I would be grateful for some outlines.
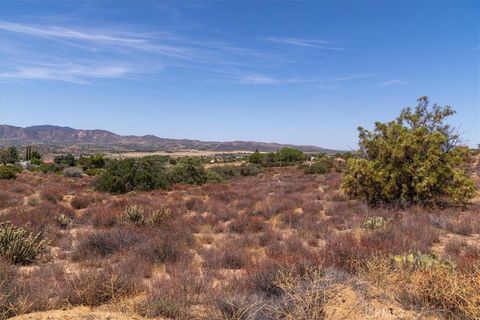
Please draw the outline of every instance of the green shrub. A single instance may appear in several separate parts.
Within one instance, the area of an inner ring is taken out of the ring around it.
[[[37,170],[44,173],[55,173],[59,172],[63,170],[63,166],[53,163],[42,163],[35,169]]]
[[[0,165],[0,179],[12,179],[16,178],[16,174],[22,171],[22,169],[18,167],[11,165]]]
[[[208,171],[208,173],[211,173],[219,175],[222,179],[227,180],[231,179],[233,177],[240,175],[239,168],[231,165],[222,165],[224,166],[219,166],[211,167]]]
[[[346,171],[342,184],[345,193],[352,198],[362,200],[372,205],[409,205],[416,204],[423,205],[434,202],[440,202],[463,203],[472,197],[476,191],[473,181],[468,177],[464,166],[468,156],[468,149],[456,145],[459,137],[451,127],[443,122],[448,116],[454,115],[454,111],[449,107],[442,107],[435,104],[430,111],[428,97],[421,97],[415,110],[408,108],[403,110],[396,120],[386,123],[376,122],[374,131],[369,131],[360,127],[359,132],[360,143],[359,158],[348,159]]]
[[[80,157],[77,162],[77,164],[83,168],[83,170],[96,169],[104,168],[105,167],[107,162],[106,161],[103,155],[99,154],[95,154],[97,155],[92,155],[89,157]]]
[[[110,160],[106,169],[96,180],[94,184],[97,190],[115,193],[124,193],[136,190],[140,190],[147,191],[155,189],[167,189],[170,185],[165,166],[165,159],[158,157],[145,157],[141,159]]]
[[[224,182],[234,177],[239,176],[254,176],[264,171],[259,164],[247,163],[240,166],[225,165],[227,166],[218,166],[210,168],[207,172],[207,178],[209,182],[220,182],[218,183]]]
[[[101,168],[94,168],[90,169],[87,169],[83,172],[89,176],[97,176],[102,174],[105,170]]]
[[[72,167],[76,165],[76,161],[75,157],[71,154],[67,154],[65,155],[59,155],[54,157],[54,163],[61,165],[71,166]]]
[[[168,174],[169,180],[173,183],[181,183],[197,185],[204,184],[207,180],[207,173],[199,159],[192,158],[188,157],[180,160],[177,164],[170,168]]]
[[[15,264],[25,264],[30,263],[35,260],[37,256],[43,253],[48,245],[49,241],[41,237],[40,233],[34,235],[21,228],[15,226],[9,223],[0,223],[0,256]]]
[[[16,147],[10,146],[11,147],[7,147],[0,149],[0,163],[3,164],[13,164],[18,160],[19,156],[18,151]]]
[[[257,164],[247,163],[248,164],[243,164],[239,167],[239,171],[241,176],[253,176],[257,175],[263,171],[261,166]]]
[[[222,183],[226,181],[226,179],[220,174],[214,171],[207,170],[207,182],[214,183]]]
[[[264,160],[264,158],[262,154],[257,150],[255,152],[250,155],[249,156],[248,160],[250,163],[257,164],[262,164]]]
[[[333,166],[333,160],[329,157],[322,157],[310,165],[306,166],[304,170],[305,175],[306,174],[321,174],[319,175],[325,174],[329,172]]]
[[[286,147],[281,149],[277,152],[276,159],[277,161],[286,162],[295,162],[302,161],[306,158],[303,152],[294,148]]]

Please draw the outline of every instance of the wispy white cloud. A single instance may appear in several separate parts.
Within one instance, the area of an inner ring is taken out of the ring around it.
[[[127,67],[114,65],[110,66],[94,66],[71,64],[65,65],[54,65],[56,66],[42,65],[21,67],[10,71],[0,72],[0,79],[11,80],[51,80],[74,83],[88,83],[90,78],[115,78],[126,77],[131,71]]]
[[[268,41],[281,44],[303,47],[315,48],[329,50],[343,51],[345,49],[338,47],[332,45],[334,44],[330,41],[320,40],[307,39],[297,38],[270,37],[265,39]]]
[[[278,68],[292,62],[284,55],[270,51],[265,51],[250,47],[239,46],[228,42],[211,39],[193,39],[168,31],[143,32],[133,27],[108,26],[102,27],[83,26],[77,23],[74,28],[64,22],[43,20],[40,24],[0,21],[0,38],[6,37],[0,43],[0,53],[4,59],[0,63],[0,76],[2,80],[48,80],[90,84],[96,79],[135,78],[139,75],[154,74],[165,68],[177,68],[189,69],[198,74],[205,73],[209,82],[227,82],[248,85],[292,85],[309,83],[324,90],[333,90],[327,82],[342,81],[372,76],[364,74],[328,79],[320,79],[304,77],[300,74],[293,77],[286,75],[279,76]],[[342,50],[329,41],[306,39],[273,37],[266,40],[287,45],[334,50]]]
[[[393,79],[380,83],[378,83],[377,86],[383,86],[400,85],[406,85],[409,83],[406,81],[397,79]]]
[[[281,81],[277,79],[265,75],[254,73],[252,74],[244,74],[239,76],[239,82],[245,84],[268,85],[271,85],[280,83]]]
[[[336,82],[339,81],[344,81],[360,79],[375,77],[377,75],[368,73],[366,74],[355,74],[346,76],[338,77],[331,80],[334,81]]]
[[[84,27],[69,27],[44,24],[38,25],[0,21],[0,35],[8,36],[8,41],[0,41],[10,43],[9,48],[0,46],[0,53],[6,53],[15,66],[7,63],[5,58],[0,64],[0,74],[4,80],[12,79],[51,80],[83,82],[86,78],[124,77],[133,72],[139,73],[158,72],[159,66],[200,70],[225,78],[229,76],[238,83],[259,84],[275,83],[274,79],[241,71],[241,69],[251,69],[257,65],[265,64],[275,60],[275,56],[254,49],[239,47],[228,43],[203,39],[189,39],[170,32],[134,32],[131,27],[128,33],[121,28],[116,29]],[[97,66],[106,61],[108,66],[110,59],[120,60],[120,66],[129,65],[120,72],[116,69],[102,69]],[[64,60],[70,61],[72,65],[83,66],[73,68],[60,63],[50,63]],[[30,52],[39,46],[39,54],[33,60]],[[16,34],[25,37],[9,37]],[[242,73],[242,81],[237,81]],[[46,68],[43,64],[51,64]],[[86,64],[83,60],[89,60]],[[30,61],[36,61],[37,65]]]

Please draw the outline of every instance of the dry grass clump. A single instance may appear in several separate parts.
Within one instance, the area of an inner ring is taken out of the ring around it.
[[[450,221],[448,226],[451,231],[457,234],[463,235],[480,234],[480,211],[468,211],[461,215],[456,219],[451,219],[454,221]]]
[[[478,260],[467,270],[459,270],[436,265],[426,268],[421,268],[409,266],[399,267],[393,264],[390,259],[371,259],[362,270],[362,277],[366,279],[373,285],[383,289],[385,293],[400,302],[407,308],[426,313],[435,313],[450,319],[478,319],[480,315],[480,265]]]
[[[216,304],[222,319],[234,320],[247,319],[284,319],[317,320],[325,319],[326,315],[326,309],[335,297],[337,297],[340,289],[337,285],[339,280],[334,273],[331,274],[320,268],[309,268],[302,270],[293,270],[278,267],[269,270],[265,270],[266,287],[262,287],[262,296],[251,295],[240,295],[219,299]]]
[[[181,261],[172,271],[169,279],[163,278],[155,280],[147,290],[145,295],[141,301],[137,302],[135,308],[138,313],[149,318],[158,317],[165,317],[175,319],[191,319],[195,316],[191,307],[203,302],[210,300],[208,296],[209,291],[204,278],[194,266]]]
[[[477,264],[470,272],[457,272],[438,267],[427,270],[419,270],[408,275],[402,285],[400,295],[401,302],[409,306],[439,310],[448,317],[457,318],[476,319],[480,318],[480,268]]]

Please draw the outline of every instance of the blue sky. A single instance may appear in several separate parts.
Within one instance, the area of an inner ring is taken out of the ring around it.
[[[0,6],[0,123],[23,126],[39,124],[55,124],[88,129],[101,128],[124,134],[154,134],[162,137],[210,140],[252,140],[315,145],[339,149],[351,149],[357,146],[357,126],[372,127],[375,120],[386,121],[395,118],[403,107],[415,105],[417,97],[425,95],[442,105],[451,105],[457,112],[450,122],[460,127],[465,142],[473,146],[480,142],[480,62],[480,1],[453,0],[449,1],[280,1],[144,1],[2,0]]]

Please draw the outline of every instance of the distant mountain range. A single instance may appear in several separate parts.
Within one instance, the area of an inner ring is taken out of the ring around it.
[[[7,125],[0,125],[0,145],[23,145],[30,144],[43,145],[53,147],[68,147],[77,146],[77,149],[85,149],[85,145],[99,150],[122,151],[176,151],[193,150],[219,152],[246,151],[253,151],[257,149],[264,152],[272,152],[284,147],[294,147],[305,152],[321,152],[332,153],[337,151],[309,145],[294,145],[248,141],[213,142],[196,140],[182,139],[169,139],[157,137],[152,135],[138,136],[129,135],[125,136],[120,135],[104,130],[86,130],[50,125],[44,125],[25,127],[19,127]]]

